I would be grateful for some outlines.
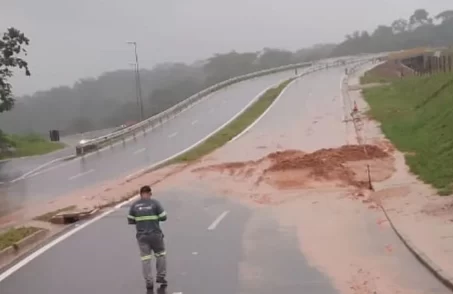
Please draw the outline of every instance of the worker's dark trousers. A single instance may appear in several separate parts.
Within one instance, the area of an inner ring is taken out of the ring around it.
[[[136,237],[138,242],[142,263],[143,271],[143,275],[148,285],[153,283],[152,268],[151,261],[153,254],[156,258],[157,278],[165,278],[166,274],[166,254],[164,242],[163,238],[163,234],[159,233],[149,233],[151,234],[140,235]]]

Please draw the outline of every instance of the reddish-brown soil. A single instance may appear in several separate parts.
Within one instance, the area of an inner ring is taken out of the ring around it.
[[[345,145],[338,148],[321,149],[311,153],[305,153],[299,150],[289,150],[274,152],[255,161],[235,162],[231,162],[201,167],[193,170],[193,172],[203,173],[204,172],[215,171],[228,174],[231,176],[240,176],[244,178],[255,178],[255,184],[259,185],[263,182],[280,189],[306,188],[318,187],[320,183],[324,186],[351,186],[361,188],[369,187],[368,178],[357,174],[357,169],[366,170],[370,160],[375,160],[375,165],[379,162],[375,159],[386,159],[390,155],[377,146],[373,145]],[[357,162],[360,164],[351,165],[347,163]]]

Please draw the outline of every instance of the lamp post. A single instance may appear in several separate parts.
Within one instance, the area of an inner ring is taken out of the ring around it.
[[[134,63],[129,63],[130,66],[134,68],[134,73],[135,91],[136,96],[137,112],[137,117],[141,117],[141,111],[139,93],[139,88],[137,74],[137,65],[134,61]]]
[[[140,111],[140,120],[141,122],[144,118],[144,114],[143,105],[142,93],[140,77],[140,70],[138,58],[137,47],[137,43],[135,42],[126,42],[129,44],[134,45],[134,48],[136,64],[135,68],[136,76],[135,74],[136,79],[136,83],[137,97],[138,102]]]

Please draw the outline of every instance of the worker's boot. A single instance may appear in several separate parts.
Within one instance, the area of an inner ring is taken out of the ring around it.
[[[166,277],[157,277],[156,280],[157,283],[161,284],[161,286],[165,286],[164,287],[168,285],[168,283],[166,279],[164,278]]]

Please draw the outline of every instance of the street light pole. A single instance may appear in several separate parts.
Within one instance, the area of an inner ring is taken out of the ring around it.
[[[130,65],[134,67],[134,73],[135,91],[136,98],[137,110],[137,117],[139,117],[141,116],[140,105],[139,91],[139,87],[137,75],[137,64],[135,63],[130,63]]]
[[[144,115],[143,104],[142,93],[140,77],[140,70],[138,57],[137,48],[137,43],[135,42],[128,42],[126,43],[134,45],[135,58],[136,62],[136,79],[139,104],[140,112],[140,119],[141,121],[144,120]]]

